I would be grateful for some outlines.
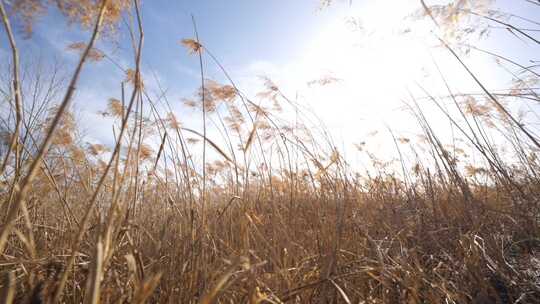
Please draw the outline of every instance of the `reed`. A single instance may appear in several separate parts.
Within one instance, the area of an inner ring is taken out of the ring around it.
[[[397,161],[380,160],[363,141],[357,151],[369,158],[371,169],[363,173],[350,165],[318,118],[282,91],[279,85],[265,78],[262,92],[251,97],[241,90],[195,30],[195,38],[180,41],[200,64],[201,84],[193,99],[186,100],[184,105],[202,114],[202,130],[186,126],[175,114],[163,88],[156,97],[146,87],[141,65],[144,36],[140,1],[10,1],[8,15],[5,1],[0,1],[0,13],[12,50],[7,95],[1,102],[11,104],[2,141],[0,204],[0,271],[3,277],[0,287],[1,303],[329,303],[538,303],[540,299],[540,234],[539,225],[540,169],[538,136],[506,102],[540,101],[538,89],[528,84],[538,81],[538,66],[525,66],[489,50],[475,49],[519,68],[523,79],[503,93],[491,92],[463,59],[457,43],[440,38],[442,44],[481,90],[481,94],[454,93],[442,69],[439,74],[448,91],[446,96],[434,96],[419,83],[420,96],[412,93],[404,101],[404,107],[422,130],[419,139],[404,137],[388,126],[389,140],[396,148]],[[127,24],[133,46],[132,68],[123,68],[127,78],[119,79],[120,97],[111,97],[102,115],[115,120],[113,146],[85,143],[70,105],[81,73],[91,61],[114,60],[94,45],[100,34],[114,32],[122,16],[133,16],[133,24]],[[56,5],[69,20],[82,24],[91,32],[87,43],[70,44],[67,51],[81,52],[70,78],[53,77],[38,86],[21,85],[19,55],[9,18],[22,18],[29,35],[35,16],[49,5]],[[421,15],[439,28],[460,25],[454,21],[467,16],[501,24],[530,42],[538,43],[530,34],[491,13],[487,16],[459,6],[431,6],[420,0]],[[455,131],[454,139],[441,139],[425,109],[426,102],[435,105]],[[204,66],[215,64],[229,83],[205,79]],[[45,99],[29,99],[28,87],[47,93]],[[308,85],[326,85],[340,80],[330,76]],[[494,134],[505,142],[495,145]]]

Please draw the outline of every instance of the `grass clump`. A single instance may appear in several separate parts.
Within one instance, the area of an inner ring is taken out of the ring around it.
[[[447,97],[433,97],[425,90],[426,99],[436,105],[468,147],[449,145],[435,132],[417,98],[411,98],[405,105],[421,128],[423,141],[415,143],[408,138],[392,136],[401,158],[396,162],[382,161],[360,144],[357,148],[370,157],[372,169],[361,175],[351,166],[323,127],[315,128],[313,116],[294,100],[289,99],[271,79],[264,79],[264,90],[252,99],[240,90],[213,54],[196,38],[181,41],[201,63],[201,84],[195,98],[184,103],[201,114],[202,130],[185,126],[177,117],[163,92],[154,99],[140,73],[144,37],[139,2],[119,2],[110,13],[110,1],[82,1],[87,4],[67,15],[89,28],[89,17],[94,27],[88,42],[70,46],[82,54],[71,77],[50,77],[44,82],[21,85],[18,51],[4,3],[0,3],[1,13],[12,52],[7,93],[4,102],[11,105],[3,134],[0,203],[0,261],[2,277],[0,296],[4,302],[49,303],[147,303],[536,303],[540,301],[539,177],[538,144],[534,131],[523,125],[502,101],[506,98],[540,101],[535,89],[520,83],[507,97],[490,92],[464,63],[451,44],[442,43],[481,87],[485,104],[478,96],[449,92]],[[70,105],[80,72],[89,61],[111,59],[93,46],[103,26],[112,27],[120,10],[130,10],[135,24],[130,29],[134,49],[133,68],[125,70],[127,78],[120,81],[121,97],[111,99],[102,115],[115,120],[113,145],[85,143]],[[443,26],[439,18],[460,17],[467,12],[457,6],[429,8],[422,0],[424,15]],[[222,70],[229,83],[224,84],[204,78],[203,60],[209,60]],[[28,88],[50,92],[24,103]],[[487,133],[491,130],[504,140],[504,145],[496,145]],[[416,161],[408,162],[403,156],[407,148]],[[531,77],[539,77],[532,67],[522,71]],[[480,160],[466,161],[466,153],[474,153]],[[447,102],[456,106],[455,113],[442,104]],[[494,14],[480,18],[497,18]]]

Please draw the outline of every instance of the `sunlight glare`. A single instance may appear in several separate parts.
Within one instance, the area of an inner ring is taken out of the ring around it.
[[[425,76],[426,71],[424,67],[430,64],[431,59],[424,40],[416,39],[411,34],[407,33],[407,22],[406,18],[416,7],[412,1],[392,1],[391,6],[389,1],[379,1],[353,10],[348,18],[340,18],[326,28],[322,30],[319,36],[315,38],[308,50],[304,65],[313,73],[330,74],[341,80],[340,95],[351,102],[350,106],[358,110],[366,110],[384,113],[399,105],[394,102],[403,94],[405,88]]]

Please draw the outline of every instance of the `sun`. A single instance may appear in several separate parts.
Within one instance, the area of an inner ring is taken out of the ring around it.
[[[335,17],[334,22],[325,26],[307,47],[302,67],[311,74],[329,74],[341,80],[339,88],[327,90],[333,99],[340,99],[344,106],[363,113],[370,111],[380,114],[398,106],[400,98],[410,85],[426,77],[426,67],[431,64],[429,40],[411,32],[409,15],[417,9],[417,1],[372,1],[368,4],[349,8],[346,13]],[[318,91],[318,98],[325,93]],[[423,29],[422,34],[430,33]]]

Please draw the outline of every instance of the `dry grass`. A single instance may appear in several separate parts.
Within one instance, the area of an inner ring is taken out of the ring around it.
[[[86,60],[104,60],[106,54],[91,47],[104,21],[109,28],[119,11],[107,12],[107,1],[87,1],[88,5],[68,12],[72,19],[90,27],[86,9],[93,11],[95,28],[89,42],[70,46],[83,54],[68,86],[54,78],[39,88],[60,94],[59,85],[65,90],[61,105],[49,104],[49,98],[25,103],[27,116],[22,117],[21,87],[9,85],[11,112],[5,142],[0,193],[1,234],[0,245],[1,303],[144,303],[536,303],[540,302],[540,249],[539,228],[540,166],[536,136],[506,109],[503,98],[540,100],[535,90],[518,83],[513,94],[505,97],[491,93],[475,78],[489,103],[478,103],[478,96],[449,93],[447,97],[433,97],[426,91],[427,100],[434,102],[482,161],[470,162],[463,160],[464,149],[448,146],[436,135],[415,98],[406,105],[423,131],[422,152],[410,148],[418,161],[406,163],[400,147],[413,146],[410,138],[393,137],[401,159],[396,165],[379,160],[360,143],[357,148],[371,157],[373,169],[366,175],[357,174],[336,149],[326,130],[309,127],[310,116],[296,103],[288,99],[273,82],[265,78],[265,90],[252,99],[242,93],[212,53],[197,39],[181,40],[190,53],[219,66],[231,83],[225,85],[202,78],[197,98],[185,103],[203,115],[204,131],[185,128],[172,111],[166,97],[152,98],[141,78],[140,63],[144,37],[137,0],[130,6],[123,0],[114,9],[130,9],[137,24],[130,31],[135,51],[134,69],[127,69],[128,79],[121,81],[122,97],[110,99],[108,110],[102,114],[116,119],[114,147],[83,143],[69,105],[78,76]],[[499,148],[486,135],[489,128],[505,139],[505,149],[512,151],[512,158],[504,161]],[[433,11],[422,1],[427,16],[440,26],[441,9]],[[293,125],[288,122],[281,110],[297,112]],[[15,59],[11,78],[18,82],[19,65]],[[456,106],[456,114],[440,104],[448,100]],[[445,45],[471,74],[451,45]],[[200,150],[204,153],[202,165],[196,161]],[[538,78],[533,69],[523,71]],[[12,33],[9,23],[4,23],[6,31]],[[8,20],[1,1],[3,19]],[[13,43],[14,59],[19,55]],[[322,85],[337,79],[321,80]]]

